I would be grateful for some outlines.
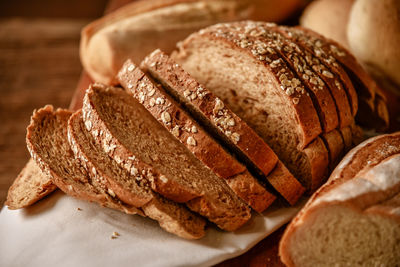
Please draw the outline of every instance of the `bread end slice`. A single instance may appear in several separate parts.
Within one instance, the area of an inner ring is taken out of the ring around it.
[[[13,210],[18,209],[24,208],[33,204],[54,191],[58,187],[51,181],[50,177],[43,173],[39,167],[36,164],[33,159],[30,159],[13,183],[8,192],[7,197],[5,204],[8,208]]]

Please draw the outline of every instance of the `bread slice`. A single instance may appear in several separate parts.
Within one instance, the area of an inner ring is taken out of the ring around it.
[[[143,211],[144,215],[159,222],[160,226],[167,231],[187,239],[197,239],[203,237],[205,233],[204,229],[205,225],[205,220],[189,211],[185,206],[175,203],[160,196],[152,191],[148,182],[139,175],[133,175],[120,166],[105,153],[103,149],[86,129],[82,117],[82,112],[78,111],[71,116],[68,123],[68,136],[71,147],[75,154],[81,161],[93,178],[101,180],[117,198],[128,204],[139,208]]]
[[[195,78],[223,101],[234,112],[253,128],[256,132],[275,152],[286,166],[300,181],[309,190],[323,181],[327,172],[322,169],[328,167],[328,152],[321,140],[314,142],[322,132],[318,116],[311,100],[304,88],[300,85],[298,80],[278,54],[270,49],[260,49],[247,39],[250,34],[257,35],[264,30],[259,27],[260,23],[246,22],[219,24],[193,34],[180,44],[178,51],[171,55],[179,64]],[[288,86],[288,82],[292,85],[297,87]],[[314,163],[319,162],[317,167]]]
[[[118,78],[122,86],[134,97],[179,141],[183,144],[201,161],[217,175],[225,180],[235,193],[256,211],[261,212],[268,208],[276,198],[273,194],[267,191],[250,173],[245,166],[240,163],[237,159],[228,152],[185,111],[166,93],[162,86],[154,81],[129,60],[124,63],[124,64],[118,75]],[[291,200],[297,197],[291,195],[287,197]]]
[[[207,218],[222,229],[229,231],[234,231],[248,221],[251,215],[249,207],[242,202],[223,180],[217,176],[201,162],[177,140],[134,98],[124,91],[113,87],[107,87],[96,83],[88,89],[84,99],[83,116],[87,130],[91,132],[97,142],[101,143],[102,147],[109,156],[113,157],[116,162],[132,173],[139,173],[150,183],[153,190],[170,199],[179,203],[186,203],[189,208]]]
[[[320,189],[325,193],[320,193],[309,201],[287,228],[280,242],[279,253],[283,262],[288,266],[325,266],[340,265],[363,266],[396,266],[400,258],[400,215],[398,211],[400,204],[399,200],[400,186],[400,154],[395,154],[374,165],[368,167],[353,177],[346,177],[346,181],[333,187],[329,191],[324,191],[325,185]]]
[[[47,195],[53,192],[57,187],[52,181],[50,177],[43,173],[41,170],[31,158],[14,181],[11,187],[9,188],[5,204],[11,210],[24,208],[33,204]]]
[[[52,182],[64,192],[67,194],[80,199],[95,202],[101,205],[119,210],[129,214],[142,214],[142,212],[134,207],[129,206],[122,203],[105,190],[100,184],[101,181],[92,180],[82,166],[79,160],[75,159],[74,155],[68,143],[67,130],[67,126],[68,120],[72,113],[70,111],[61,109],[54,110],[52,106],[48,105],[34,112],[31,118],[31,122],[27,129],[27,134],[26,138],[28,150],[36,163],[47,176],[51,177]]]
[[[218,98],[209,90],[200,84],[162,51],[157,50],[143,60],[141,67],[145,70],[159,82],[163,84],[164,89],[189,111],[192,116],[203,125],[216,137],[242,160],[256,172],[261,174],[290,204],[294,204],[305,190],[282,163],[277,163],[278,159],[276,155],[268,145],[242,120],[235,114]],[[270,176],[272,168],[276,168],[275,173],[282,173],[281,177],[274,175]]]

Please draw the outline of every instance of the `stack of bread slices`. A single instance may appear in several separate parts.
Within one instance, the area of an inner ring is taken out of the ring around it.
[[[310,194],[323,183],[342,156],[361,139],[362,131],[353,121],[359,106],[354,84],[361,85],[374,98],[370,85],[363,80],[364,73],[354,67],[358,66],[351,55],[322,37],[301,28],[279,27],[273,24],[246,21],[212,26],[188,37],[171,56],[157,50],[147,56],[138,67],[128,59],[116,77],[122,88],[98,84],[91,85],[85,95],[82,108],[75,113],[47,106],[34,112],[27,133],[28,148],[36,164],[31,163],[25,168],[41,168],[40,182],[33,182],[27,171],[21,173],[9,191],[7,206],[15,209],[29,205],[54,189],[55,185],[67,194],[131,214],[138,214],[156,220],[166,231],[188,239],[202,238],[207,219],[225,231],[235,231],[251,218],[251,209],[263,213],[278,197],[294,205],[306,190]],[[26,197],[20,195],[28,191],[35,192]]]

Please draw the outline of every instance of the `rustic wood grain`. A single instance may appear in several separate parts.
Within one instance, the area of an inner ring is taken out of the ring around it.
[[[65,20],[45,19],[9,19],[0,21],[0,145],[0,207],[4,202],[7,191],[12,182],[29,158],[25,143],[26,126],[28,125],[30,116],[35,108],[39,108],[47,104],[52,104],[56,107],[67,107],[70,102],[82,69],[78,58],[78,49],[80,30],[89,21],[72,19]]]

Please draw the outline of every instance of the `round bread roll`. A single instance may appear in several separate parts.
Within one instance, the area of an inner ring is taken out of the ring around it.
[[[305,27],[309,28],[321,34],[338,42],[347,48],[348,48],[347,34],[346,33],[349,14],[351,10],[354,0],[317,0],[308,5],[304,11],[300,19],[300,24]]]
[[[395,83],[397,88],[397,92],[400,93],[400,52],[399,48],[400,40],[400,0],[357,0],[354,4],[349,19],[347,34],[350,47],[352,51],[356,56],[368,69],[375,77],[384,77],[389,82]]]

